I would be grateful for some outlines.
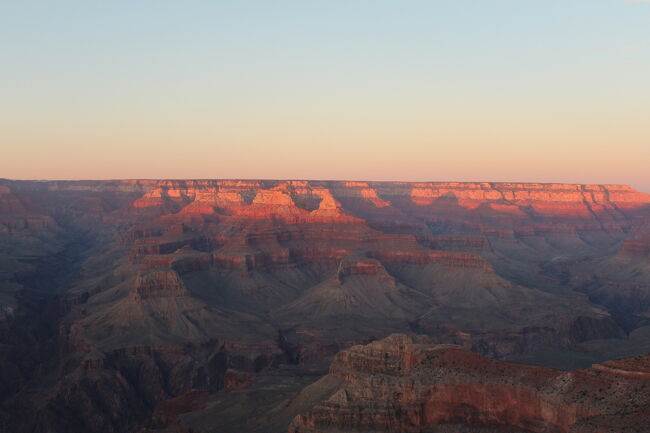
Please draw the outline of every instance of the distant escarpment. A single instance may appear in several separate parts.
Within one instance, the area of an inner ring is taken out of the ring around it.
[[[544,368],[523,366],[495,361],[453,346],[432,344],[424,337],[409,337],[405,335],[393,335],[385,339],[363,346],[355,346],[337,355],[331,366],[329,375],[321,380],[325,383],[335,380],[339,386],[325,399],[294,419],[289,429],[290,433],[381,432],[477,431],[615,433],[648,431],[647,421],[650,414],[650,355],[596,365],[590,369],[566,373]],[[316,383],[303,391],[305,399],[320,386]]]
[[[27,198],[16,196],[9,187],[0,184],[0,233],[14,233],[22,231],[29,232],[36,232],[45,230],[54,226],[54,222],[52,218],[42,212]]]

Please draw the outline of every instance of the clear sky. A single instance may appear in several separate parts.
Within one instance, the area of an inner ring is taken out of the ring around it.
[[[0,178],[300,178],[315,179],[532,181],[590,183],[627,183],[650,193],[650,1],[616,0],[480,0],[174,1],[162,0],[60,1],[0,0]]]

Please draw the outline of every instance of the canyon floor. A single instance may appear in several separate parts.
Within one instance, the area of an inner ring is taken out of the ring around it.
[[[650,432],[648,408],[650,335],[650,196],[623,185],[497,183],[215,180],[0,181],[0,431],[25,432],[383,432]]]

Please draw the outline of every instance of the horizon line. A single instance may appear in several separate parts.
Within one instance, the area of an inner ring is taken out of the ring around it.
[[[513,181],[484,181],[431,180],[421,181],[389,180],[349,179],[325,179],[293,178],[238,178],[234,177],[216,178],[195,178],[171,177],[167,178],[163,177],[159,178],[134,178],[126,177],[124,178],[101,178],[69,179],[56,178],[44,179],[23,178],[25,179],[0,178],[0,181],[19,182],[100,182],[123,181],[154,181],[158,182],[163,181],[249,181],[272,182],[355,182],[416,184],[420,183],[441,184],[449,184],[453,183],[466,184],[516,184],[539,185],[566,185],[581,186],[592,185],[603,186],[626,187],[642,192],[631,185],[626,183],[597,183],[553,182]]]

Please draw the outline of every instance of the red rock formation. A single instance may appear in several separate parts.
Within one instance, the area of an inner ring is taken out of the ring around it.
[[[162,402],[155,408],[151,417],[151,422],[155,425],[177,425],[179,415],[190,411],[199,409],[205,406],[204,401],[209,394],[207,392],[198,390],[192,390],[180,396]],[[179,426],[177,431],[182,431]]]
[[[337,248],[313,246],[314,247],[309,247],[296,249],[292,249],[291,253],[295,259],[300,261],[315,262],[324,261],[337,263],[347,256],[351,254],[350,250],[341,248]]]
[[[385,275],[386,271],[380,262],[374,259],[359,259],[355,260],[347,260],[342,263],[339,272],[339,276],[362,275]]]
[[[166,268],[172,268],[181,275],[186,273],[204,270],[208,269],[213,264],[212,256],[208,253],[199,252],[187,245],[169,254],[148,254],[139,258],[135,257],[135,262],[141,262],[145,269]]]
[[[627,186],[599,185],[440,182],[435,183],[286,181],[160,181],[132,205],[137,209],[156,208],[158,213],[173,214],[173,218],[188,221],[229,216],[239,220],[277,221],[286,224],[342,224],[361,223],[368,218],[374,226],[398,229],[427,221],[466,231],[497,235],[503,238],[518,236],[535,236],[541,233],[573,233],[577,230],[620,232],[630,229],[631,218],[639,213],[648,214],[650,207],[650,196],[635,191]],[[438,239],[436,248],[449,249],[444,246],[445,239]],[[454,249],[465,249],[456,242]],[[478,247],[475,242],[469,249]]]
[[[454,346],[430,344],[425,338],[394,335],[383,340],[364,346],[356,346],[337,355],[330,369],[329,377],[340,380],[339,388],[330,397],[294,419],[289,429],[289,433],[302,433],[370,431],[375,432],[391,431],[408,432],[434,431],[433,426],[451,424],[478,427],[510,427],[529,432],[593,432],[648,431],[647,418],[650,401],[650,356],[606,363],[587,370],[566,373],[544,368],[509,364],[489,359]]]
[[[13,193],[9,187],[0,185],[0,231],[12,232],[24,230],[31,231],[41,231],[55,227],[53,219],[46,215],[39,213],[28,199],[22,198]]]
[[[217,252],[212,255],[214,266],[226,269],[236,269],[248,271],[255,269],[272,267],[275,268],[293,266],[290,257],[290,253],[288,249],[278,249],[268,252],[241,253],[237,252],[230,253],[226,252]]]
[[[230,369],[225,372],[224,381],[224,389],[226,392],[230,392],[242,389],[252,383],[254,379],[252,374],[248,372],[243,372]]]
[[[175,271],[168,269],[160,269],[143,273],[136,278],[132,295],[134,299],[144,299],[164,297],[182,297],[188,294],[183,282]]]
[[[630,241],[625,241],[621,247],[620,252],[623,254],[634,256],[646,257],[650,256],[650,240],[628,240]]]
[[[11,214],[26,213],[27,211],[25,205],[17,196],[13,194],[10,188],[5,186],[0,185],[0,214]]]
[[[512,183],[481,183],[442,182],[438,183],[418,183],[412,184],[411,197],[414,203],[422,205],[431,204],[437,199],[445,197],[453,197],[468,207],[475,207],[481,202],[497,202],[503,200],[504,203],[517,206],[526,205],[539,205],[541,210],[555,208],[560,212],[572,212],[577,209],[584,209],[584,205],[591,204],[604,208],[613,208],[612,203],[619,205],[627,204],[631,206],[642,204],[648,201],[646,194],[639,193],[624,185],[590,185],[556,184]],[[540,206],[541,202],[553,204],[548,206]]]
[[[438,235],[433,237],[432,237],[429,244],[430,248],[438,250],[447,250],[470,251],[477,252],[482,250],[486,244],[486,238],[479,236],[470,236]]]
[[[420,265],[431,263],[438,263],[449,267],[458,268],[475,268],[489,271],[493,271],[491,264],[477,254],[446,251],[401,251],[385,250],[381,251],[372,252],[371,255],[383,262],[390,263],[404,263]]]

